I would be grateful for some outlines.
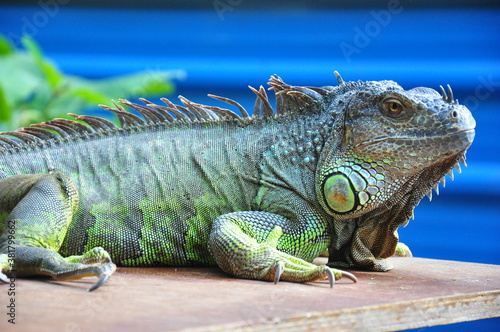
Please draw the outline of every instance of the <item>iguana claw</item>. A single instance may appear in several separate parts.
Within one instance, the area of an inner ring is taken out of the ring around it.
[[[284,263],[280,261],[277,265],[275,270],[274,283],[275,284],[277,284],[279,281],[282,274],[284,270]]]
[[[105,283],[108,279],[110,275],[108,274],[103,274],[99,279],[94,285],[87,290],[89,292],[91,292],[97,289]]]
[[[342,275],[342,277],[345,277],[351,280],[355,283],[357,283],[358,282],[357,277],[353,274],[349,272],[343,271],[341,271]]]
[[[335,276],[333,272],[329,267],[326,271],[326,272],[328,276],[330,288],[334,288],[333,287],[335,283]]]
[[[5,283],[9,283],[9,280],[6,275],[0,272],[0,281],[1,281]]]
[[[335,272],[330,268],[327,267],[324,272],[325,272],[328,278],[330,287],[331,289],[335,284],[335,280],[338,279],[345,277],[351,280],[355,283],[357,283],[357,277],[353,274],[349,272],[339,270],[335,270]],[[285,269],[285,264],[281,261],[276,265],[274,275],[274,284],[277,284],[280,280],[281,276],[282,276]]]

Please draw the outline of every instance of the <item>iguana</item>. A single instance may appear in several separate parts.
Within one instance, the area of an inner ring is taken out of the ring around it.
[[[99,278],[90,291],[102,285],[115,270],[116,266],[164,266],[217,265],[225,272],[236,277],[272,281],[312,282],[329,278],[330,285],[343,276],[357,281],[351,273],[331,268],[360,268],[384,272],[392,267],[385,259],[393,255],[398,247],[397,228],[407,223],[419,201],[462,162],[475,134],[475,122],[469,110],[454,99],[451,88],[440,93],[430,88],[403,89],[393,81],[346,82],[335,72],[339,85],[320,87],[291,86],[274,75],[268,81],[277,98],[274,110],[264,88],[251,90],[258,96],[251,116],[238,102],[220,96],[208,95],[238,108],[240,115],[231,110],[198,104],[180,96],[181,106],[163,98],[164,106],[142,99],[145,105],[120,100],[114,107],[102,106],[117,115],[120,126],[99,117],[69,114],[76,120],[58,119],[0,134],[0,279],[8,283],[8,277],[47,275],[61,281],[91,276]],[[329,252],[328,266],[311,264],[312,260],[325,251]],[[139,113],[128,112],[124,106]]]

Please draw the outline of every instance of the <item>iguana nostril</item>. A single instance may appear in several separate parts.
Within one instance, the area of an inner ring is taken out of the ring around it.
[[[452,118],[457,118],[458,116],[458,112],[455,110],[454,110],[451,115],[452,115]]]

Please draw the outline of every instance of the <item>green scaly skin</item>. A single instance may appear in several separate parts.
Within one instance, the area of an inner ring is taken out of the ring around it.
[[[330,278],[330,284],[343,276],[356,280],[351,273],[310,263],[322,253],[329,250],[329,266],[362,268],[385,271],[391,268],[386,259],[396,253],[408,256],[409,249],[398,245],[397,228],[408,221],[416,204],[461,160],[473,140],[475,123],[469,111],[453,99],[451,89],[441,95],[432,89],[418,88],[406,91],[392,81],[370,82],[345,82],[336,74],[340,86],[319,88],[290,86],[274,75],[269,83],[276,94],[276,112],[271,108],[265,89],[255,90],[257,99],[252,118],[238,103],[225,98],[213,96],[238,108],[242,117],[227,109],[196,104],[182,97],[183,107],[166,100],[164,107],[144,100],[147,106],[120,101],[142,114],[142,118],[127,112],[120,104],[114,109],[103,106],[119,115],[120,127],[100,118],[74,115],[77,121],[58,119],[13,132],[0,133],[0,279],[7,281],[7,276],[48,275],[61,281],[95,275],[100,279],[90,290],[99,288],[115,270],[115,266],[159,266],[216,265],[235,277],[274,281],[310,282]]]

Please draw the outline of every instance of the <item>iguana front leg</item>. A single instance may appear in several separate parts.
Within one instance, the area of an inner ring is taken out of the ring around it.
[[[288,222],[286,218],[272,213],[255,211],[248,212],[236,212],[223,215],[215,220],[209,239],[209,249],[219,267],[227,273],[242,278],[272,281],[276,283],[280,280],[296,282],[311,282],[329,278],[331,288],[336,280],[344,276],[356,282],[356,277],[348,272],[332,269],[324,265],[316,265],[284,252],[286,244],[283,235],[282,225]],[[296,244],[300,243],[301,234],[297,234]],[[321,252],[321,248],[310,248],[317,251]]]
[[[6,275],[25,276],[47,275],[59,280],[70,280],[90,276],[99,276],[99,281],[88,290],[92,291],[102,285],[115,270],[115,266],[112,262],[107,252],[100,248],[95,248],[81,256],[72,256],[65,259],[57,253],[62,244],[69,224],[78,205],[78,194],[70,179],[62,173],[57,172],[53,174],[39,175],[18,175],[0,180],[0,215],[4,217],[3,224],[0,216],[0,225],[3,231],[0,237],[0,280],[7,282]]]

